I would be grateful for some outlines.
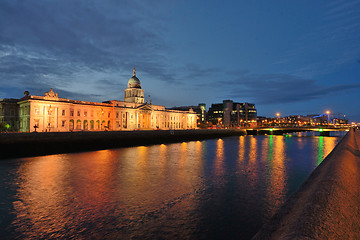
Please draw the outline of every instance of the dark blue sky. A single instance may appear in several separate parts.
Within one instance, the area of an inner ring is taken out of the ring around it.
[[[196,105],[202,101],[208,105],[227,99],[242,102],[251,102],[256,104],[260,116],[274,116],[277,111],[282,115],[320,113],[329,110],[333,113],[344,113],[352,121],[360,121],[360,1],[200,1],[194,0],[120,1],[64,0],[60,1],[42,0],[25,1],[1,0],[0,5],[0,98],[19,98],[26,89],[33,95],[42,95],[52,87],[62,97],[78,100],[103,101],[113,99],[123,99],[123,91],[135,65],[146,96],[150,95],[153,103],[167,106]]]

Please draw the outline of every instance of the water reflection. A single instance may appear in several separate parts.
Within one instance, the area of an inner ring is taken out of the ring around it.
[[[318,137],[317,152],[317,157],[316,166],[318,166],[332,150],[336,145],[338,141],[338,138],[334,137],[326,137],[320,136]]]
[[[240,167],[245,158],[245,136],[240,136],[239,139],[239,144],[238,157],[239,155],[238,160],[238,166]]]
[[[193,142],[147,146],[73,154],[66,154],[23,159],[18,160],[16,164],[0,167],[1,176],[16,176],[4,180],[0,186],[1,196],[6,195],[4,185],[16,185],[16,194],[1,201],[3,206],[10,205],[7,217],[11,219],[11,226],[0,222],[2,229],[8,229],[9,235],[4,238],[46,239],[51,238],[100,239],[106,238],[145,239],[161,238],[166,239],[215,239],[221,236],[228,238],[250,238],[261,224],[283,204],[288,194],[296,189],[312,170],[331,150],[340,139],[332,137],[302,137],[266,136],[243,136],[237,137]]]
[[[319,137],[318,148],[318,154],[317,165],[319,165],[322,161],[324,157],[324,137],[322,136]]]
[[[258,174],[257,167],[259,167],[256,162],[257,160],[257,138],[255,137],[251,137],[250,140],[250,146],[248,154],[248,163],[247,167],[249,179],[250,180],[249,182],[251,186],[255,186],[256,185],[257,175]]]
[[[268,202],[269,206],[268,213],[268,217],[274,214],[277,209],[284,203],[286,191],[285,186],[286,177],[285,170],[286,172],[285,165],[286,153],[285,149],[284,136],[269,136],[268,161],[269,171],[268,178],[267,182],[269,183],[267,187],[267,196],[266,198]]]
[[[214,167],[215,175],[218,176],[224,174],[224,142],[222,139],[218,139],[216,143],[216,158],[214,162],[215,166]]]

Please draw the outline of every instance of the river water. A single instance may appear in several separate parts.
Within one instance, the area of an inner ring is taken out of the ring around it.
[[[295,136],[245,136],[189,142],[127,148],[6,160],[0,161],[0,223],[1,239],[199,239],[250,239],[262,225],[285,201],[288,196],[296,190],[312,171],[336,145],[342,139],[339,137]]]

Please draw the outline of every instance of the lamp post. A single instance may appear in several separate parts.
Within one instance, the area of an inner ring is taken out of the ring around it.
[[[330,114],[329,116],[330,112],[331,111],[326,111],[327,116],[327,120],[328,126],[330,123]]]
[[[102,108],[101,109],[101,119],[100,117],[101,125],[101,129],[100,129],[102,132],[102,127],[103,123],[102,120],[104,112]]]

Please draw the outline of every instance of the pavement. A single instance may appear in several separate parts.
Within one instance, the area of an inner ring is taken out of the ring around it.
[[[334,149],[314,171],[298,190],[294,193],[271,219],[259,231],[252,239],[254,240],[281,239],[360,239],[360,130],[355,131],[352,129],[348,132]]]

